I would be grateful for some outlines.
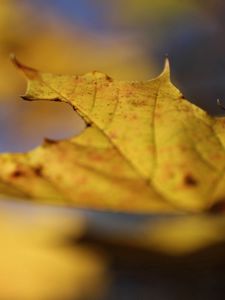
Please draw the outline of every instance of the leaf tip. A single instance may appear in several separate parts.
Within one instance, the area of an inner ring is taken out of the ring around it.
[[[22,95],[20,96],[23,100],[30,101],[34,100],[36,99],[31,99],[33,98],[27,95]]]
[[[17,68],[23,72],[28,79],[33,79],[38,77],[38,72],[37,70],[30,67],[24,65],[19,61],[14,53],[11,53],[10,55],[10,59],[12,62],[16,67]]]
[[[161,76],[167,76],[169,80],[170,78],[170,63],[169,58],[167,53],[165,56],[164,66],[163,70],[161,74]]]
[[[170,64],[168,56],[168,54],[165,55],[164,65],[163,69],[159,76],[156,78],[162,78],[166,80],[166,81],[170,81]]]
[[[48,146],[57,144],[58,142],[59,141],[47,138],[44,138],[42,146]]]

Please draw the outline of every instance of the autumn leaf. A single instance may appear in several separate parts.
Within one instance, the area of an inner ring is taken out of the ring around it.
[[[78,76],[64,75],[55,75],[41,72],[23,65],[14,58],[14,63],[25,75],[28,80],[27,92],[23,98],[30,101],[35,100],[61,101],[70,104],[84,119],[88,126],[81,135],[62,141],[56,141],[46,140],[43,145],[25,154],[1,154],[0,159],[1,166],[0,177],[2,184],[12,186],[26,197],[38,199],[40,201],[75,205],[76,206],[120,211],[147,212],[172,212],[176,211],[193,212],[199,212],[207,209],[225,197],[224,182],[225,154],[224,150],[225,138],[225,118],[211,118],[206,112],[187,101],[176,87],[171,83],[169,65],[167,60],[164,70],[157,78],[147,81],[117,81],[100,72],[93,72]]]
[[[105,259],[96,251],[81,245],[75,241],[83,235],[86,225],[84,219],[78,216],[72,218],[68,216],[64,216],[47,210],[45,212],[41,211],[32,214],[32,216],[22,215],[1,207],[0,218],[0,233],[1,237],[0,258],[1,269],[0,270],[0,299],[9,300],[27,300],[78,299],[99,299],[99,295],[103,292],[103,288],[106,282]],[[68,242],[73,237],[75,246]]]

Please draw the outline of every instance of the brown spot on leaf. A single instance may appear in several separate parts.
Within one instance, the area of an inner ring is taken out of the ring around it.
[[[90,155],[90,159],[93,161],[95,161],[99,162],[103,161],[103,156],[97,153],[93,153]]]
[[[136,106],[134,107],[146,106],[147,105],[147,101],[143,100],[138,100],[140,99],[136,100],[132,100],[130,101],[131,105]],[[129,94],[132,95],[132,94],[133,93]]]
[[[208,211],[210,213],[216,214],[219,213],[225,213],[225,199],[221,199],[219,200],[210,207]]]
[[[106,80],[110,82],[114,81],[113,80],[111,77],[106,74]]]
[[[34,171],[37,176],[41,177],[42,175],[43,167],[42,166],[38,166],[34,168]]]
[[[117,139],[118,137],[116,133],[114,132],[109,132],[109,137],[112,139]]]
[[[184,182],[186,186],[196,186],[198,183],[196,179],[194,178],[192,174],[187,174],[184,178]]]
[[[16,178],[24,176],[26,174],[21,170],[16,170],[12,172],[11,175],[12,178]]]

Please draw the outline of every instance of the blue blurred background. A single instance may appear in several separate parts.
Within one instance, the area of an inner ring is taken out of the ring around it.
[[[61,73],[81,73],[97,69],[119,79],[131,79],[138,80],[151,78],[159,73],[162,68],[165,54],[169,55],[172,71],[172,80],[182,91],[187,99],[198,105],[214,115],[224,114],[216,105],[216,99],[220,98],[225,104],[225,61],[224,57],[225,49],[224,35],[225,15],[225,1],[213,0],[200,1],[190,0],[186,1],[170,0],[149,1],[145,0],[116,0],[112,1],[94,0],[66,0],[36,0],[30,1],[2,0],[0,6],[0,61],[1,65],[0,78],[0,151],[22,151],[30,149],[41,143],[43,137],[58,138],[64,138],[79,132],[84,126],[82,120],[66,105],[58,103],[27,103],[19,100],[19,95],[24,92],[25,84],[20,75],[11,65],[8,58],[10,52],[14,52],[24,63],[45,71]]]

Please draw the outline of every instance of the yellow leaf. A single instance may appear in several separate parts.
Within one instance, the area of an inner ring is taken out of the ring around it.
[[[105,263],[103,258],[95,251],[90,248],[76,244],[72,248],[72,244],[68,243],[69,239],[73,237],[74,241],[83,235],[85,228],[85,220],[80,217],[73,218],[66,216],[58,215],[49,211],[43,212],[41,211],[33,213],[32,217],[24,215],[19,217],[17,212],[13,213],[7,209],[1,207],[0,220],[0,234],[1,238],[0,257],[0,299],[9,300],[34,300],[79,299],[83,298],[92,299],[99,296],[105,283]]]
[[[225,137],[224,129],[225,119],[210,117],[206,112],[187,101],[176,87],[171,83],[169,65],[167,60],[164,69],[160,76],[152,80],[146,81],[117,81],[100,72],[93,72],[78,76],[64,75],[55,75],[41,72],[23,65],[14,59],[15,64],[22,70],[28,80],[28,85],[26,94],[23,98],[27,100],[38,100],[61,101],[68,103],[84,118],[89,127],[79,136],[63,141],[52,141],[48,140],[41,146],[26,154],[4,154],[0,156],[1,169],[0,174],[0,179],[4,184],[8,183],[29,197],[49,202],[60,203],[68,203],[72,205],[119,211],[150,212],[171,212],[175,211],[198,212],[208,208],[225,196],[225,171],[225,153],[224,149]]]

